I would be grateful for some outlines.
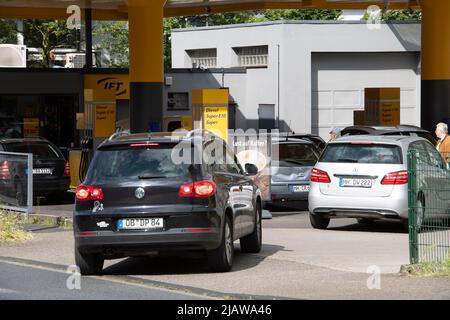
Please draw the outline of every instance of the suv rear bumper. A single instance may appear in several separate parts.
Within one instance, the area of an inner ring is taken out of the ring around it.
[[[77,248],[82,252],[112,252],[128,256],[128,252],[143,253],[147,251],[186,250],[211,250],[216,248],[220,245],[222,237],[222,217],[215,209],[200,210],[189,205],[191,211],[186,211],[181,208],[176,212],[164,213],[147,213],[117,215],[103,214],[74,214],[74,233]],[[117,225],[120,218],[155,218],[157,217],[164,218],[164,229],[147,231],[143,230],[118,230]]]
[[[79,233],[75,235],[76,246],[81,252],[100,253],[107,255],[130,255],[130,253],[141,254],[152,251],[192,250],[211,250],[216,248],[220,245],[221,235],[218,229],[210,227],[208,231],[198,232],[187,232],[183,229],[148,233],[136,232],[132,233],[128,232],[124,233],[110,232],[95,232],[96,236],[84,236]]]

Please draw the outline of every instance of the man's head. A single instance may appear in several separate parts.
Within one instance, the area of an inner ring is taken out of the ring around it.
[[[444,123],[440,123],[438,124],[437,124],[435,133],[436,135],[439,139],[443,139],[448,133],[448,125]]]
[[[341,131],[339,128],[335,127],[333,128],[332,128],[330,132],[330,136],[331,140],[334,140],[340,137]]]

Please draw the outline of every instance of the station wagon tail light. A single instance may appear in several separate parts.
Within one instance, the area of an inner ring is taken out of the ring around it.
[[[182,185],[179,190],[179,196],[182,197],[209,197],[215,194],[216,190],[216,186],[214,182],[210,181],[197,181],[199,182],[189,183],[191,184]]]
[[[408,183],[408,171],[399,171],[397,172],[390,173],[386,175],[385,175],[381,182],[382,185],[403,185]]]
[[[311,173],[311,182],[322,183],[331,183],[331,181],[327,172],[314,168]]]
[[[76,190],[76,200],[81,201],[102,200],[103,198],[103,193],[102,188],[98,187],[90,186],[78,186]]]
[[[64,174],[65,178],[66,177],[70,176],[70,166],[68,161],[65,161]]]
[[[3,161],[0,166],[0,179],[5,180],[11,179],[10,171],[9,166],[9,162],[7,161]]]

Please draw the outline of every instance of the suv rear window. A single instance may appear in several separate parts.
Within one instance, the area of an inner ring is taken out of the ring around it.
[[[9,143],[5,145],[5,149],[9,152],[24,153],[33,153],[33,158],[44,159],[58,159],[63,158],[62,153],[49,144],[44,142],[23,142],[19,143]]]
[[[87,180],[90,184],[103,183],[116,180],[145,179],[172,178],[178,177],[182,178],[191,177],[190,169],[191,165],[185,164],[175,164],[171,157],[174,144],[162,144],[158,146],[146,147],[110,147],[98,150],[95,155],[91,165],[87,176]]]
[[[335,144],[329,144],[319,162],[338,163],[355,163],[378,164],[403,164],[401,148],[393,145],[371,144],[362,144],[340,143]]]

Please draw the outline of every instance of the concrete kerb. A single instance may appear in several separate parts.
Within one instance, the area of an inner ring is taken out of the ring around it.
[[[61,216],[44,214],[29,214],[21,213],[21,216],[25,221],[28,217],[28,220],[32,220],[34,224],[46,224],[64,228],[72,228],[73,226],[73,221],[72,219]]]

